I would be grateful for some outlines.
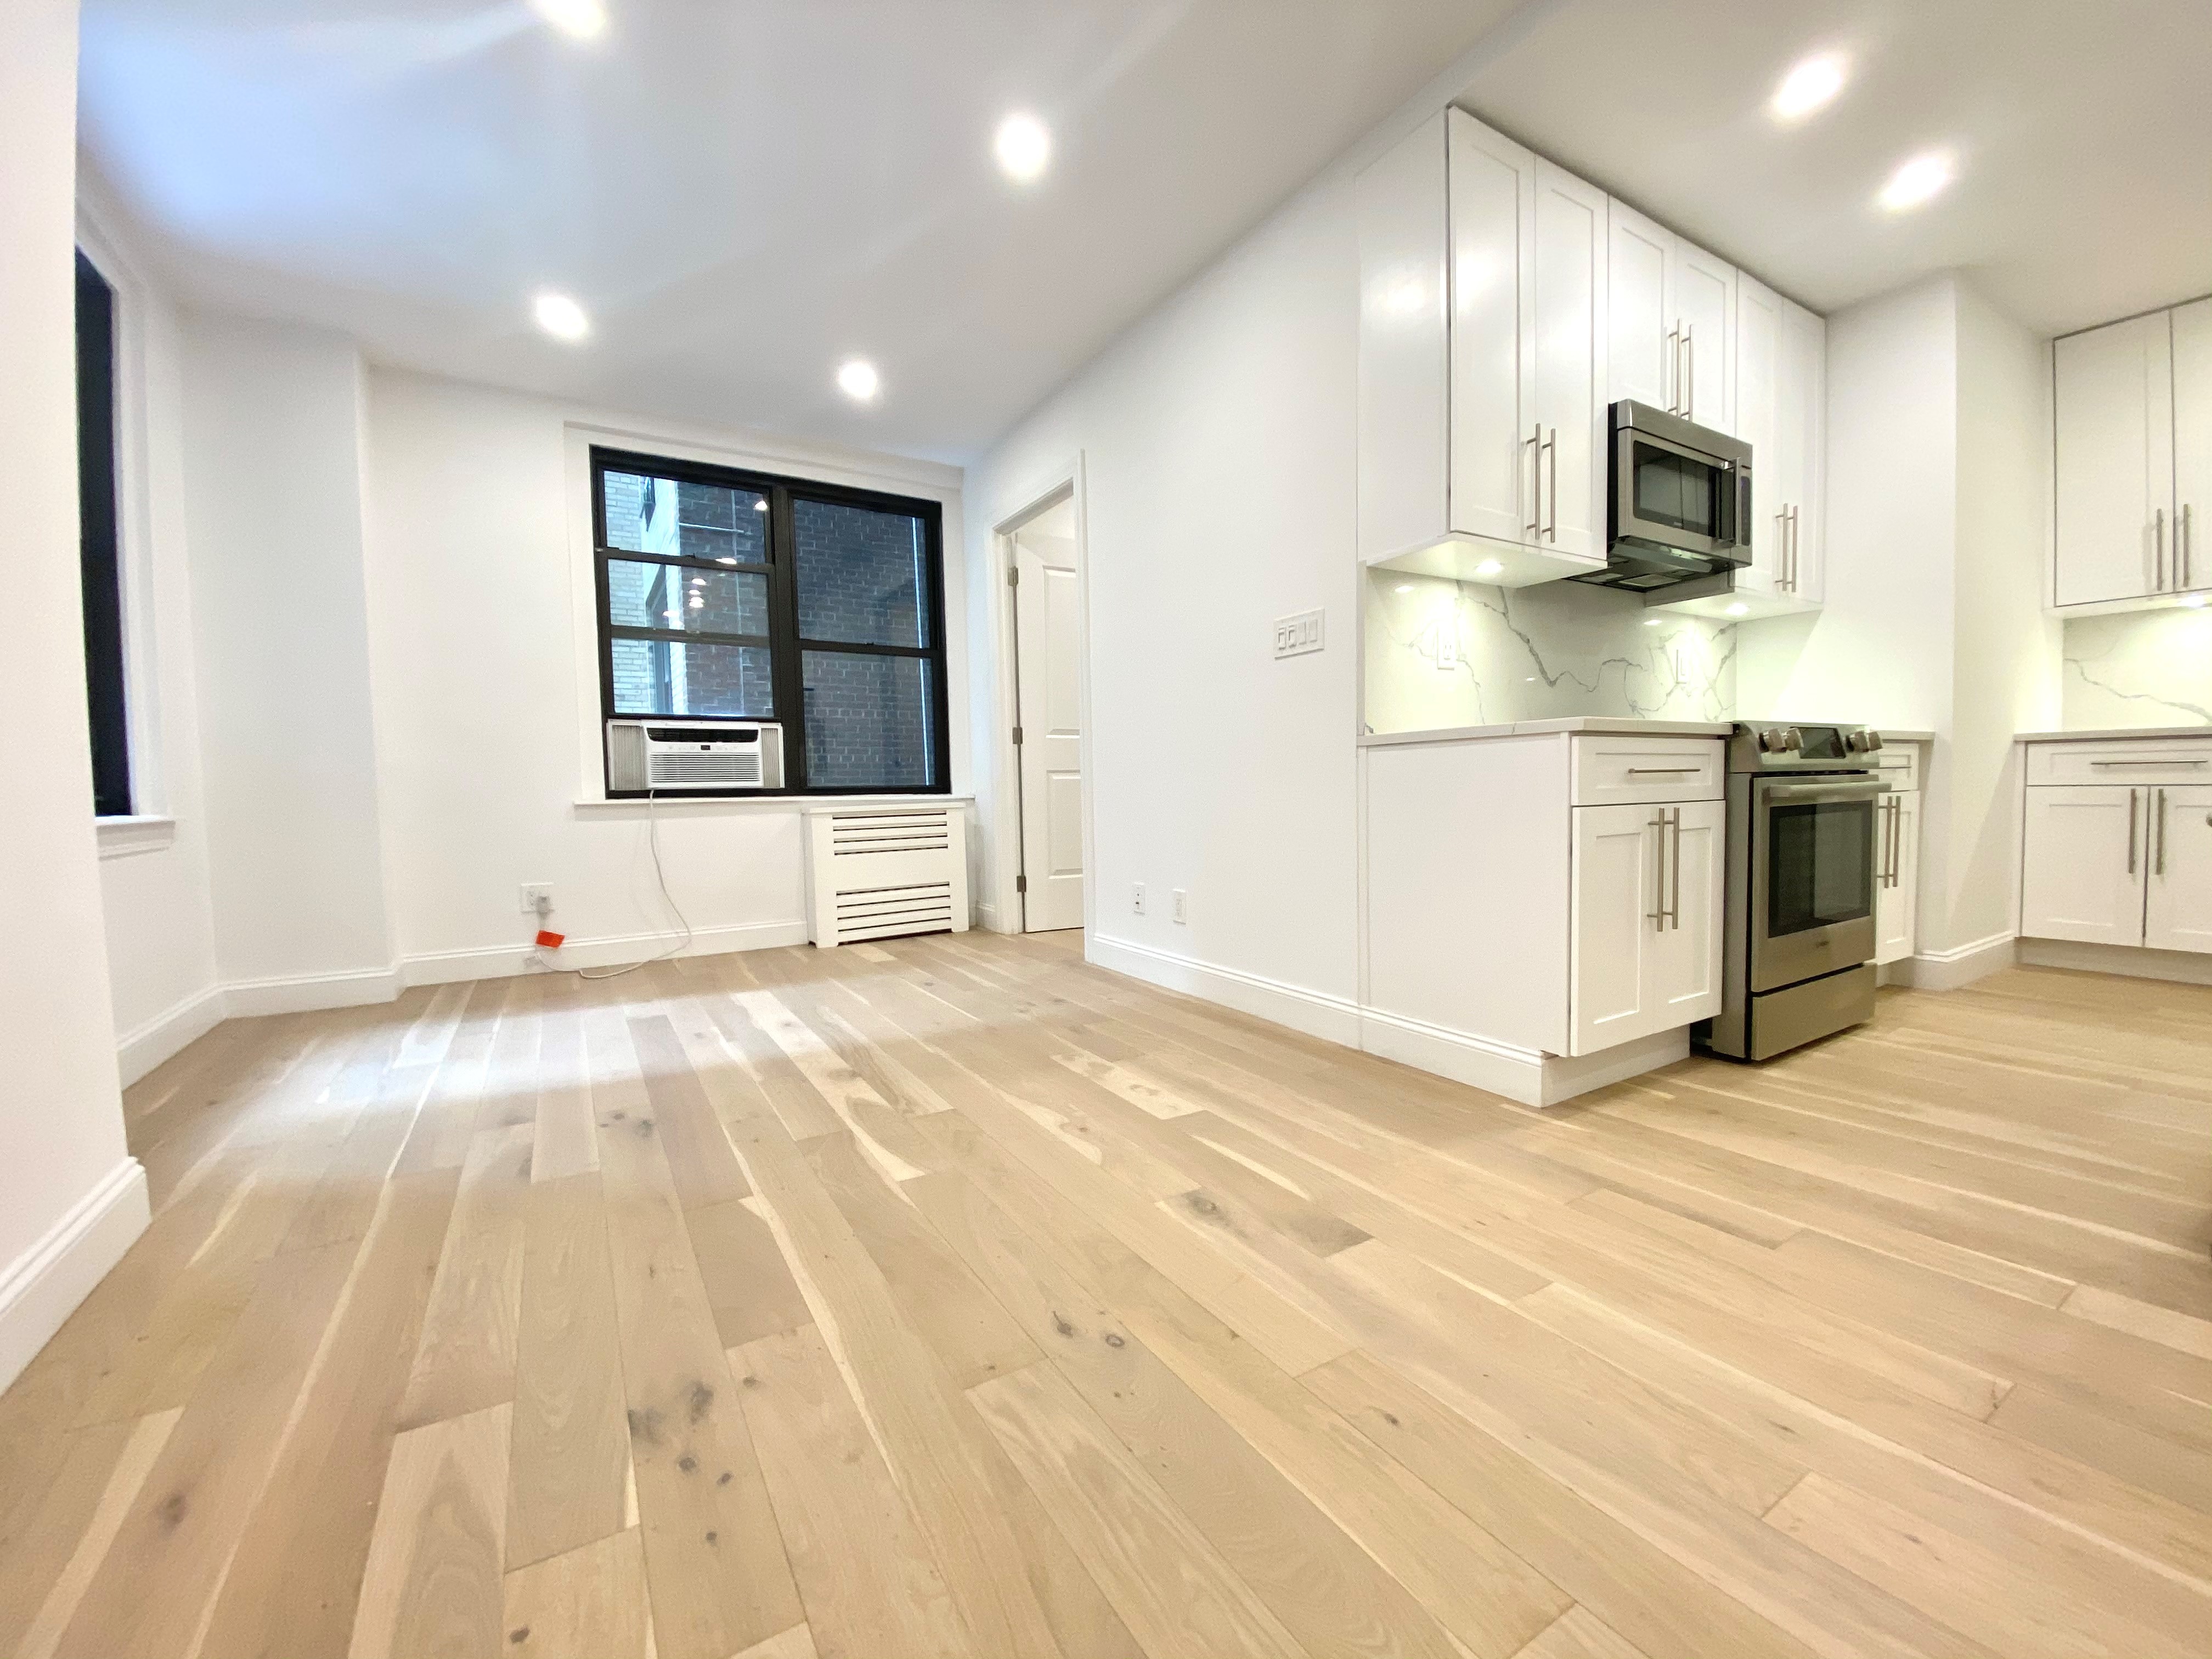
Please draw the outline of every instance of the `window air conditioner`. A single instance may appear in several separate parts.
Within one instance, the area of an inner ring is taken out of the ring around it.
[[[779,723],[696,720],[629,720],[606,722],[608,787],[611,793],[669,793],[782,788],[784,782],[782,732]]]

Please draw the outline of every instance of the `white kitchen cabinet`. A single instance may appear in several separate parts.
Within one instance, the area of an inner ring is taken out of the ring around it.
[[[2143,943],[2144,872],[2141,835],[2145,790],[2128,785],[2029,787],[2024,817],[2021,932],[2029,937],[2131,946]]]
[[[1734,358],[1738,275],[1733,267],[1614,199],[1608,204],[1608,352],[1612,398],[1632,398],[1724,432],[1733,432]]]
[[[2176,307],[2171,314],[2174,415],[2174,506],[2179,560],[2174,579],[2176,591],[2195,592],[2212,589],[2212,550],[2203,541],[2212,528],[2205,521],[2212,513],[2212,298]]]
[[[1357,188],[1360,266],[1359,547],[1362,562],[1514,586],[1597,569],[1605,562],[1606,291],[1603,195],[1454,108],[1435,118],[1361,174]]]
[[[1786,557],[1789,529],[1780,480],[1778,444],[1783,318],[1783,297],[1747,274],[1738,275],[1735,353],[1735,434],[1752,446],[1753,496],[1752,562],[1735,572],[1738,593],[1778,597],[1787,592]]]
[[[1913,955],[1917,927],[1917,897],[1921,795],[1917,790],[1893,789],[1878,800],[1876,823],[1876,964],[1885,965]]]
[[[1825,594],[1826,319],[1807,308],[1786,299],[1781,301],[1780,345],[1776,384],[1775,447],[1771,464],[1754,453],[1754,491],[1786,514],[1786,543],[1781,549],[1782,575],[1789,600],[1805,609],[1819,607]]]
[[[2151,599],[2178,591],[2179,581],[2175,494],[2176,429],[2173,313],[2162,311],[2058,339],[2053,346],[2055,445],[2054,600],[2061,607]]]
[[[1715,1015],[1720,1007],[1720,938],[1725,803],[1710,799],[1666,805],[1624,805],[1573,808],[1571,1054],[1584,1055]]]
[[[2152,948],[2212,954],[2212,786],[2153,786],[2147,789],[2145,853],[2148,872],[2143,943]]]

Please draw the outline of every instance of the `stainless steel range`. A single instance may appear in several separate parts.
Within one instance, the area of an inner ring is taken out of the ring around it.
[[[1761,1060],[1869,1018],[1875,1010],[1877,803],[1883,789],[1871,757],[1882,745],[1880,733],[1858,726],[1738,724],[1729,744],[1726,902],[1721,1012],[1692,1027],[1692,1042],[1702,1050],[1741,1060]]]

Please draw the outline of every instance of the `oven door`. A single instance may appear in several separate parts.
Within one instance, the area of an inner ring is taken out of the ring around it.
[[[1770,991],[1872,960],[1875,951],[1875,816],[1883,783],[1871,777],[1815,781],[1755,778],[1751,803],[1752,856],[1748,920],[1750,988],[1753,993]]]
[[[1750,468],[1632,426],[1616,429],[1613,474],[1614,538],[1642,541],[1731,562],[1745,561],[1743,544],[1751,519]]]

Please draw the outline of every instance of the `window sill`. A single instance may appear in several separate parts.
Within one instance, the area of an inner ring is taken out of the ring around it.
[[[99,856],[104,860],[162,850],[173,843],[177,826],[173,817],[156,815],[133,815],[101,817],[94,820]]]
[[[810,809],[900,806],[913,808],[939,805],[971,805],[972,795],[900,793],[852,795],[788,794],[755,796],[658,797],[649,803],[644,799],[576,798],[571,805],[579,814],[615,814],[642,816],[649,805],[657,812],[670,810],[695,813],[715,809],[744,814],[784,811],[796,814]]]

